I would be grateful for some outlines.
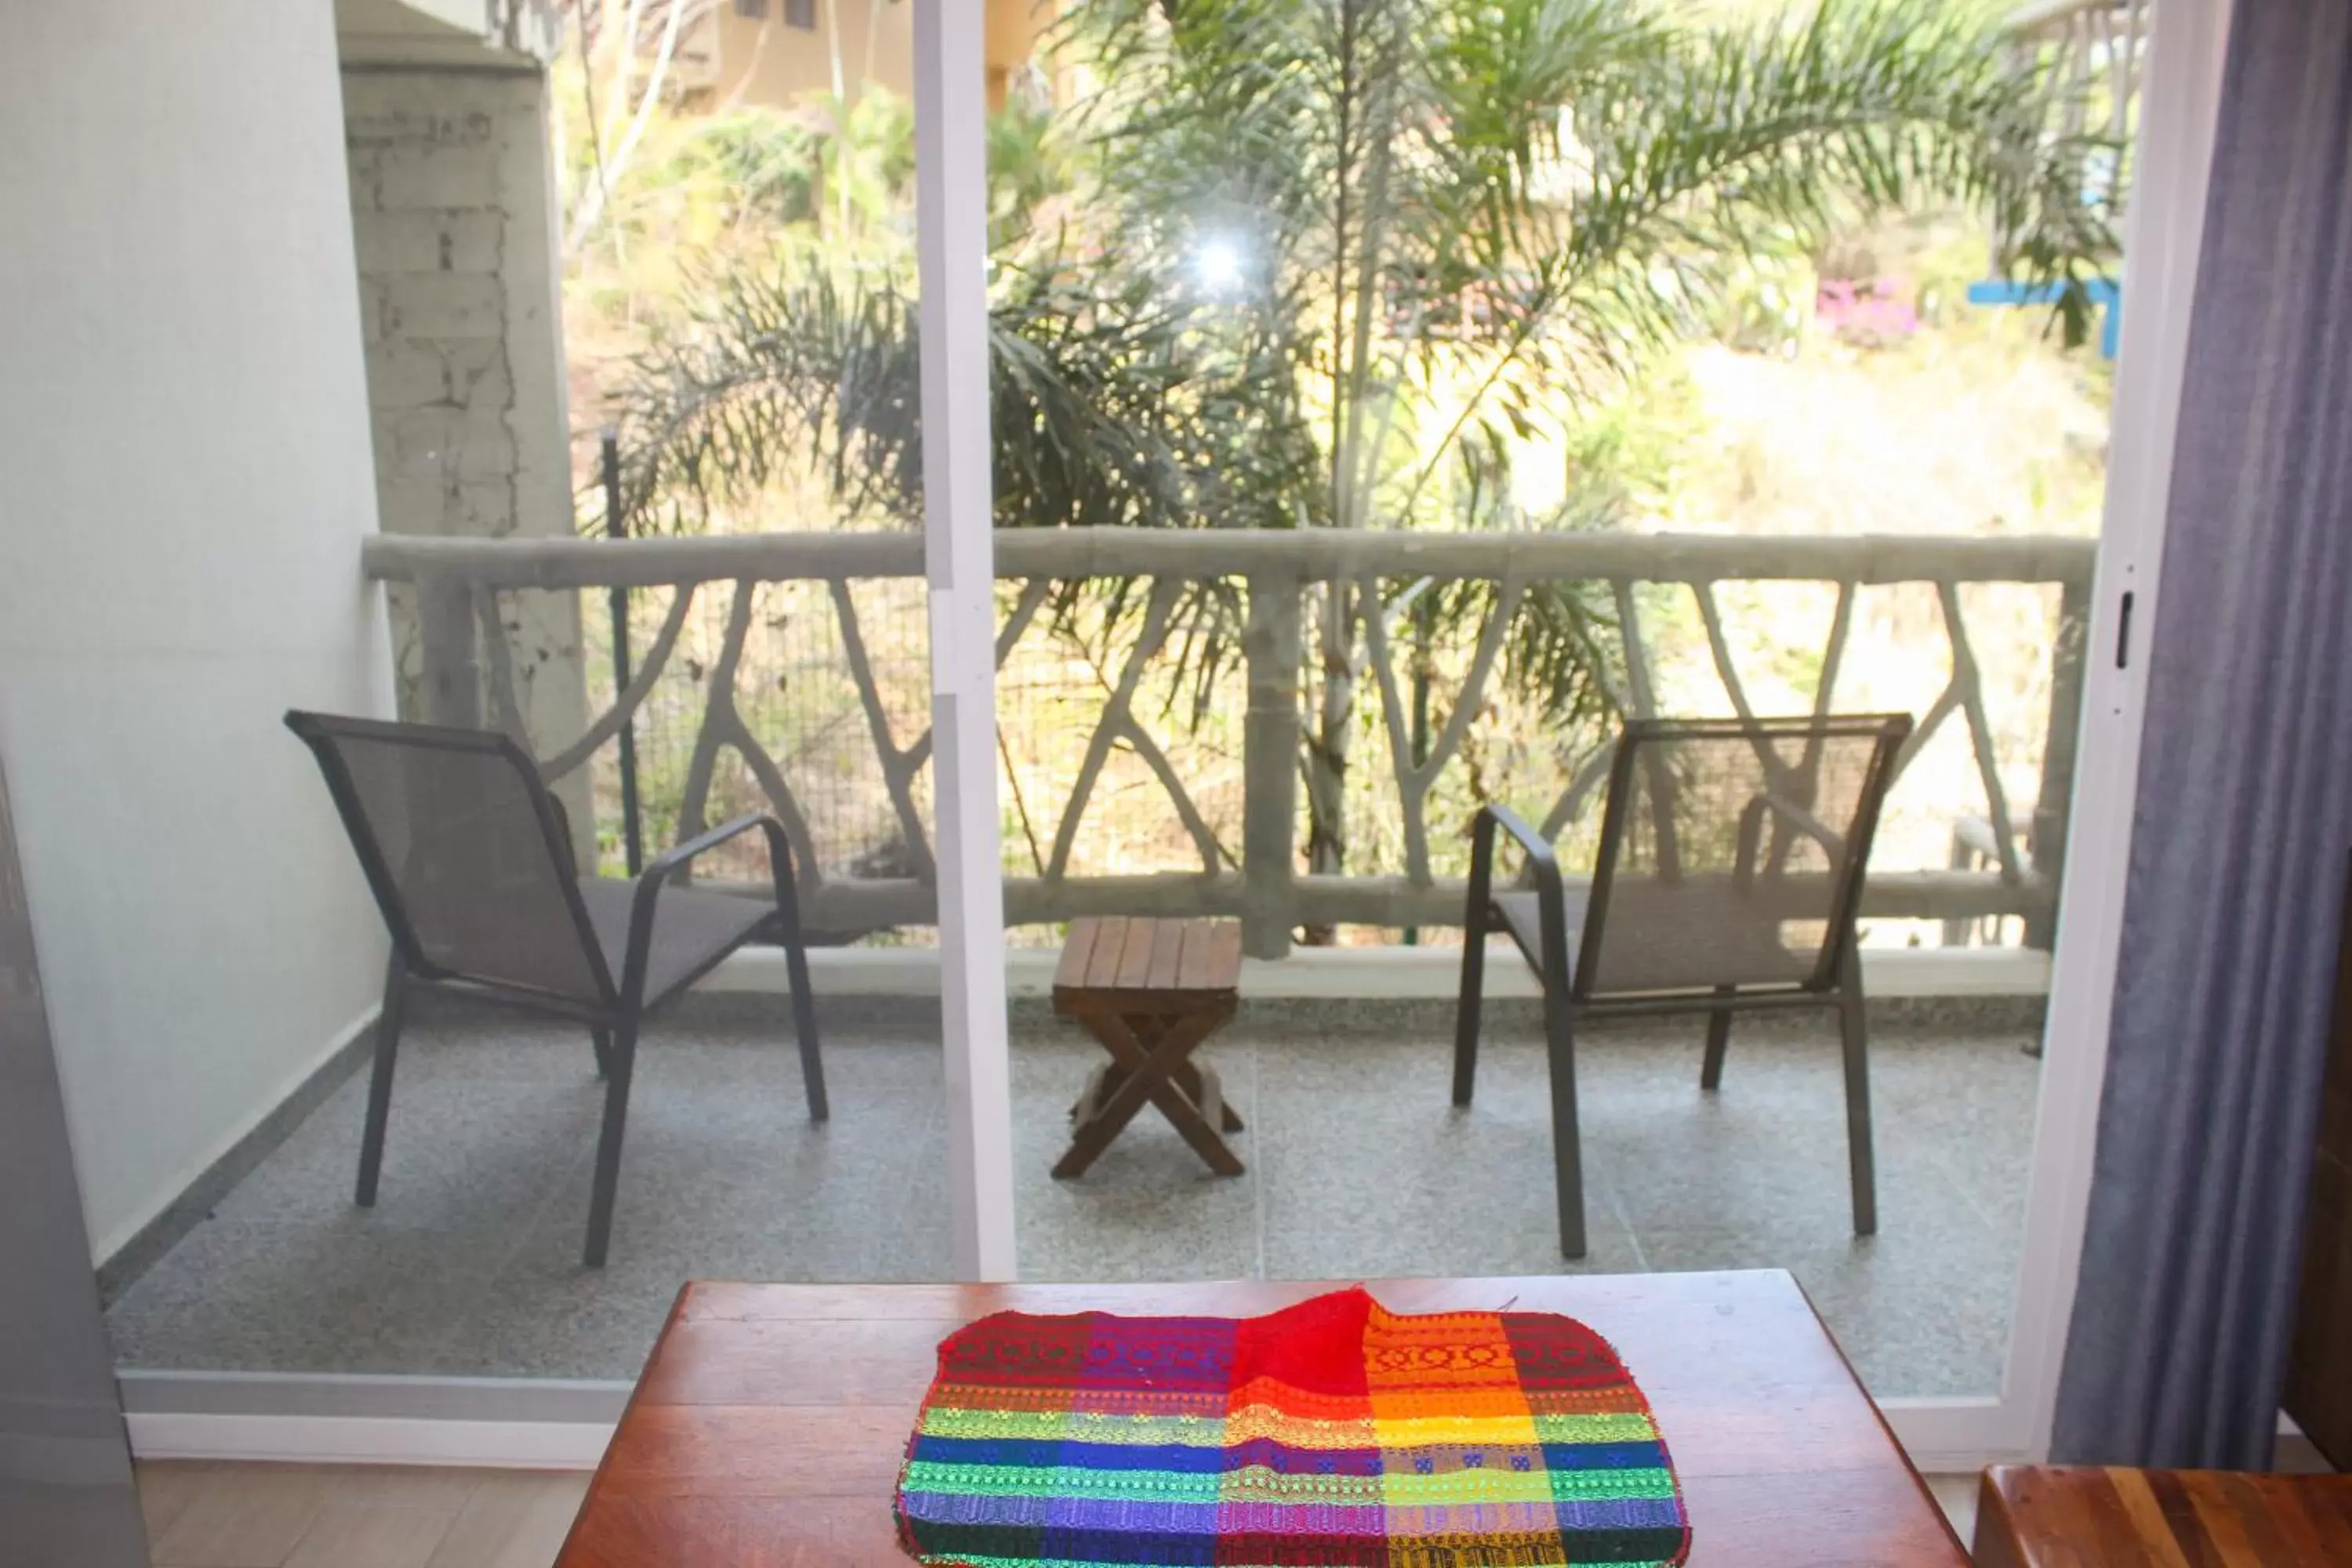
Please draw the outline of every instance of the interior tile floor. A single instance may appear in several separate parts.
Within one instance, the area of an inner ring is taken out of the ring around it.
[[[1099,1050],[1050,1022],[1016,1029],[1013,1076],[1020,1269],[1033,1280],[1318,1278],[1790,1268],[1877,1395],[1990,1394],[1998,1384],[2019,1259],[2037,1074],[2025,1033],[1882,1027],[1874,1043],[1881,1226],[1874,1239],[1851,1235],[1841,1084],[1833,1035],[1803,1020],[1741,1022],[1719,1092],[1699,1090],[1696,1021],[1590,1032],[1579,1043],[1591,1250],[1578,1265],[1557,1250],[1544,1052],[1528,1031],[1496,1028],[1484,1053],[1475,1106],[1449,1108],[1450,1048],[1441,1030],[1395,1031],[1361,1009],[1334,1006],[1313,1017],[1249,1016],[1204,1047],[1250,1129],[1234,1139],[1249,1173],[1215,1178],[1150,1109],[1082,1180],[1057,1184],[1046,1173],[1067,1138],[1066,1111]],[[690,1277],[839,1281],[927,1279],[950,1274],[941,1055],[935,1029],[828,1027],[825,1052],[835,1114],[823,1128],[807,1123],[789,1045],[740,1009],[659,1026],[641,1053],[609,1266],[593,1272],[579,1264],[601,1092],[585,1037],[530,1021],[445,1017],[415,1027],[401,1057],[381,1199],[372,1212],[350,1201],[366,1082],[350,1079],[110,1307],[108,1324],[127,1367],[632,1380],[680,1282]]]
[[[551,1568],[584,1494],[590,1479],[585,1473],[142,1461],[137,1468],[140,1497],[154,1568]]]

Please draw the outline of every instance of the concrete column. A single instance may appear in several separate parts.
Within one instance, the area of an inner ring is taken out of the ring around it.
[[[391,532],[481,537],[570,535],[574,530],[545,77],[534,63],[346,65],[342,98],[382,530]],[[579,736],[588,719],[578,595],[534,592],[508,595],[503,606],[519,708],[531,749],[544,756]],[[395,595],[393,624],[404,711],[417,712],[419,658],[415,605]],[[594,823],[583,769],[558,784],[591,860]]]

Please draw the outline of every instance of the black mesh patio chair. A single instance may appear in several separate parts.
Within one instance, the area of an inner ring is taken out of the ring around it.
[[[500,733],[289,711],[285,723],[313,750],[393,940],[355,1192],[360,1206],[373,1205],[383,1152],[406,984],[419,983],[586,1025],[606,1091],[584,1255],[588,1268],[606,1261],[627,1105],[643,1019],[749,941],[767,936],[783,945],[805,1095],[812,1121],[824,1121],[828,1110],[788,838],[774,818],[750,814],[713,828],[658,856],[635,881],[578,875],[565,816],[524,750]],[[698,856],[756,828],[768,839],[772,901],[672,886],[674,876]]]
[[[1508,807],[1487,805],[1475,817],[1457,1019],[1452,1102],[1466,1108],[1473,1097],[1486,934],[1506,930],[1542,983],[1562,1254],[1583,1258],[1586,1243],[1573,1040],[1582,1019],[1705,1012],[1709,1017],[1700,1088],[1717,1089],[1736,1011],[1833,1006],[1841,1021],[1854,1234],[1874,1234],[1876,1218],[1864,1014],[1854,926],[1869,851],[1896,756],[1912,726],[1907,715],[1741,720],[1629,722],[1614,753],[1591,881],[1583,890],[1566,886],[1552,845]],[[1521,887],[1498,891],[1493,876],[1497,830],[1515,840],[1525,856]]]

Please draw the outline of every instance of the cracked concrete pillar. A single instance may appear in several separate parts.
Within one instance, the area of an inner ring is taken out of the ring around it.
[[[345,129],[382,529],[388,532],[487,537],[569,535],[574,529],[545,76],[536,61],[511,58],[504,63],[345,63],[343,77]],[[546,756],[581,733],[587,717],[579,595],[535,592],[508,595],[498,606],[509,658],[487,650],[481,665],[494,681],[512,676],[514,704],[533,751]],[[405,710],[416,674],[415,610],[396,595],[392,614]],[[589,851],[593,824],[583,769],[558,786]],[[481,711],[494,724],[509,710],[489,691]]]

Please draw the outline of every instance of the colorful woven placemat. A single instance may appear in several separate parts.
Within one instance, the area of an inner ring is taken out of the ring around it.
[[[920,1563],[981,1568],[1102,1568],[1106,1565],[1300,1568],[1534,1568],[1570,1563],[1676,1564],[1688,1553],[1688,1522],[1667,1454],[1644,1398],[1610,1345],[1584,1325],[1559,1315],[1509,1311],[1397,1316],[1352,1289],[1249,1320],[1002,1313],[979,1320],[947,1338],[911,1442],[896,1503],[901,1545]]]

